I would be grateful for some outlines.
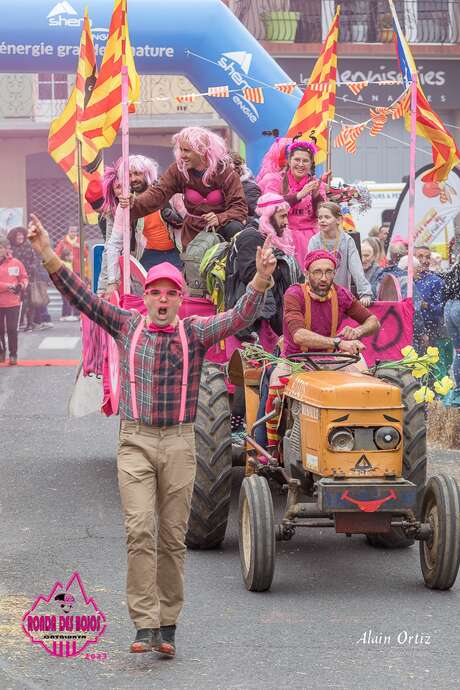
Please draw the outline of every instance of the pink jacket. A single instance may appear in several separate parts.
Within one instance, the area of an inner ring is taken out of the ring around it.
[[[267,192],[275,192],[281,194],[290,205],[289,218],[289,227],[291,231],[306,230],[313,231],[311,234],[317,233],[317,216],[312,201],[312,195],[310,194],[303,198],[300,202],[296,202],[295,198],[296,192],[290,189],[285,194],[284,187],[284,173],[281,172],[277,173],[267,173],[259,183],[263,194]],[[324,183],[321,183],[319,190],[322,200],[326,199]]]
[[[14,307],[20,305],[21,301],[21,294],[12,291],[10,288],[16,288],[18,285],[25,289],[28,283],[28,276],[23,264],[18,260],[7,254],[6,258],[0,259],[0,307]]]

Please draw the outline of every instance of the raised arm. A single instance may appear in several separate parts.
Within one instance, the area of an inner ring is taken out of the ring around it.
[[[131,195],[129,198],[121,197],[119,200],[120,205],[124,208],[129,205],[131,209],[130,214],[131,222],[150,214],[164,207],[169,200],[174,194],[183,192],[183,187],[181,177],[176,164],[172,163],[167,169],[157,182],[153,184],[144,192],[136,196]]]
[[[62,261],[53,251],[48,234],[37,217],[32,214],[28,232],[28,237],[36,253],[41,257],[44,266],[49,273],[52,281],[61,294],[68,299],[71,304],[94,321],[115,338],[119,336],[121,331],[131,317],[131,312],[119,308],[94,294],[77,275],[63,265]]]

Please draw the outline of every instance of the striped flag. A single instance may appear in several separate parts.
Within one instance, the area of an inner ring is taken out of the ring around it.
[[[259,87],[254,88],[244,88],[242,91],[243,97],[248,101],[260,104],[264,104],[264,96],[263,89]]]
[[[129,36],[126,4],[126,0],[114,0],[114,8],[111,20],[108,39],[105,48],[104,56],[99,74],[90,101],[83,114],[80,130],[82,135],[92,140],[99,149],[111,146],[115,140],[121,122],[122,108],[121,67],[126,65],[128,69],[130,110],[133,111],[135,102],[139,100],[140,86],[140,80],[136,71]]]
[[[390,107],[390,113],[393,120],[397,119],[401,117],[410,111],[410,90],[407,90],[403,96],[403,97],[398,100],[394,105]]]
[[[302,132],[302,139],[308,139],[313,133],[315,138],[318,149],[315,160],[317,164],[323,163],[327,158],[328,138],[328,127],[335,114],[336,81],[337,77],[337,47],[339,24],[340,6],[338,6],[320,55],[314,67],[307,87],[300,103],[295,113],[287,133],[287,137],[293,137]],[[318,85],[326,85],[326,90],[317,90]]]
[[[176,102],[179,103],[192,103],[196,97],[200,94],[191,93],[193,94],[186,94],[178,96],[175,97]]]
[[[453,137],[448,131],[440,118],[434,111],[429,104],[419,82],[417,82],[416,130],[418,135],[423,137],[432,144],[433,168],[426,172],[421,179],[425,182],[440,182],[446,180],[452,168],[460,162],[460,155]],[[416,76],[416,66],[409,47],[398,20],[393,2],[389,0],[393,21],[394,38],[404,84],[407,88]],[[405,116],[406,129],[410,130],[410,113]]]
[[[61,115],[51,123],[48,140],[48,151],[52,158],[62,169],[74,187],[78,190],[78,175],[77,132],[82,115],[89,100],[97,75],[97,70],[92,35],[87,11],[85,11],[84,21],[80,43],[79,58],[75,86]],[[83,137],[82,142],[82,183],[81,197],[84,201],[87,186],[93,180],[101,180],[103,166],[101,153],[91,142]],[[97,214],[85,200],[83,210],[83,214],[86,222],[90,224],[97,224]]]
[[[292,94],[294,91],[296,87],[296,83],[294,82],[290,82],[288,83],[279,83],[274,85],[274,88],[282,93],[287,94]]]
[[[347,152],[351,153],[355,153],[357,149],[356,141],[364,130],[367,123],[363,122],[356,125],[342,125],[342,131],[335,137],[334,144],[335,148],[344,147]]]
[[[226,86],[222,86],[208,87],[207,95],[211,97],[221,98],[225,98],[229,97],[229,88],[227,84]]]
[[[369,82],[367,81],[361,81],[357,82],[351,82],[347,83],[347,85],[351,92],[355,95],[359,95],[359,94],[364,88],[368,86]]]

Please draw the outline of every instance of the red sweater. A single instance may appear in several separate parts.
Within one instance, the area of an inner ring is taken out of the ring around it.
[[[23,264],[18,260],[9,255],[0,259],[0,307],[15,307],[21,304],[21,295],[14,292],[9,288],[14,288],[20,285],[24,290],[27,286],[28,282],[28,276]]]

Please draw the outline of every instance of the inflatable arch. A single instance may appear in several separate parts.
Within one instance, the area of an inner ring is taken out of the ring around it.
[[[211,86],[228,85],[231,90],[289,81],[289,77],[220,0],[128,0],[130,37],[135,52],[137,70],[142,74],[185,75],[201,93]],[[96,50],[100,58],[106,39],[113,5],[111,0],[22,0],[18,3],[4,3],[0,25],[0,72],[75,72],[84,6],[88,4]],[[265,89],[265,104],[255,104],[244,99],[241,93],[230,93],[230,98],[214,98],[208,99],[215,109],[246,143],[249,166],[258,170],[261,158],[272,142],[270,137],[263,136],[261,132],[278,128],[282,134],[287,130],[301,95],[300,89],[292,97],[271,89]]]

